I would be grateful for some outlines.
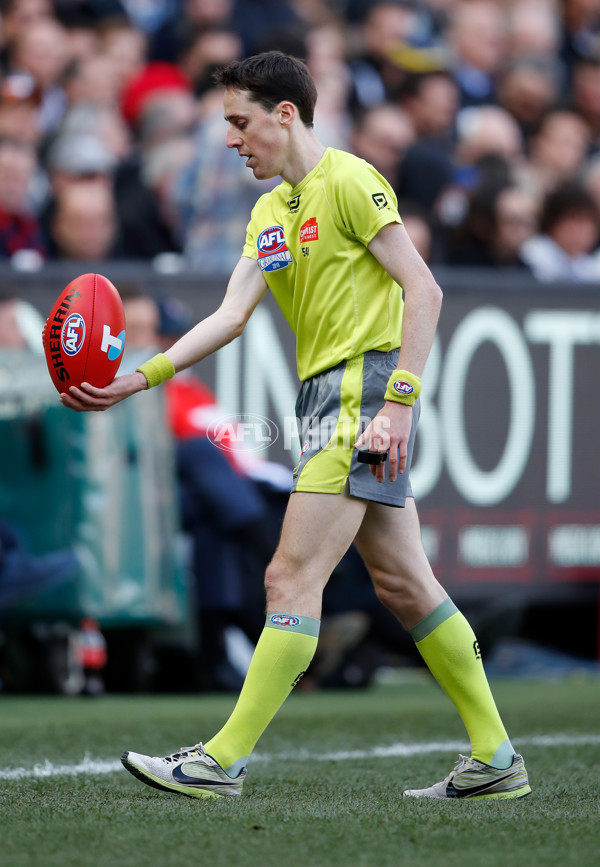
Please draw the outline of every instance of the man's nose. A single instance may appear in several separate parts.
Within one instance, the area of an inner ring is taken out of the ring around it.
[[[232,129],[228,129],[226,140],[226,146],[230,148],[240,147],[242,141],[239,133]]]

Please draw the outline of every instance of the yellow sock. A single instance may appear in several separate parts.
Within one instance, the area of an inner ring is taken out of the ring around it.
[[[498,768],[506,768],[511,765],[514,751],[498,712],[485,674],[477,640],[469,624],[450,599],[446,599],[410,631],[418,649],[433,675],[455,705],[467,730],[471,743],[472,757]]]
[[[291,691],[308,667],[316,650],[320,621],[312,617],[277,614],[270,612],[267,616],[265,627],[256,646],[243,687],[233,712],[221,730],[204,745],[206,752],[234,776],[239,771],[254,748],[255,744]]]

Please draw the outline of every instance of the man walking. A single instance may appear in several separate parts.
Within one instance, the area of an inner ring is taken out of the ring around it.
[[[266,572],[267,618],[237,704],[223,728],[206,742],[159,759],[127,751],[121,761],[140,780],[158,788],[198,797],[241,794],[248,759],[258,739],[310,663],[317,645],[323,590],[333,569],[353,541],[370,573],[378,597],[410,632],[429,668],[457,708],[470,736],[472,757],[461,757],[445,781],[423,789],[408,790],[405,795],[430,797],[516,798],[531,792],[523,761],[513,750],[491,695],[473,632],[433,574],[421,544],[419,524],[408,476],[419,407],[420,378],[435,334],[442,293],[403,228],[391,187],[370,165],[349,154],[322,146],[311,128],[317,90],[304,64],[277,51],[230,63],[216,78],[223,87],[228,147],[236,149],[259,180],[281,176],[282,183],[257,201],[248,226],[246,243],[220,307],[167,350],[101,390],[85,384],[60,396],[64,404],[79,411],[103,410],[134,393],[157,385],[238,337],[262,296],[270,289],[296,335],[298,372],[302,385],[297,404],[304,445],[276,553]],[[357,459],[365,449],[371,465]],[[361,433],[361,418],[371,419]]]

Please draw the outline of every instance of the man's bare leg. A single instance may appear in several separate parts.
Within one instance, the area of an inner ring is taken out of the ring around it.
[[[296,492],[291,496],[284,520],[279,546],[266,572],[267,614],[266,624],[255,650],[238,702],[226,724],[205,746],[206,750],[224,768],[233,774],[244,766],[258,739],[309,665],[317,646],[323,590],[331,573],[350,545],[363,519],[367,506],[367,502],[342,495]]]

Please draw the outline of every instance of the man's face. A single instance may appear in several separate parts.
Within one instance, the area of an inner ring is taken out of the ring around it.
[[[245,165],[252,169],[255,177],[262,180],[271,178],[280,174],[285,164],[285,154],[287,139],[285,131],[280,122],[278,108],[268,111],[258,103],[251,100],[247,91],[227,89],[224,98],[225,118],[229,124],[226,141],[227,147],[237,149],[240,156],[246,158]]]

